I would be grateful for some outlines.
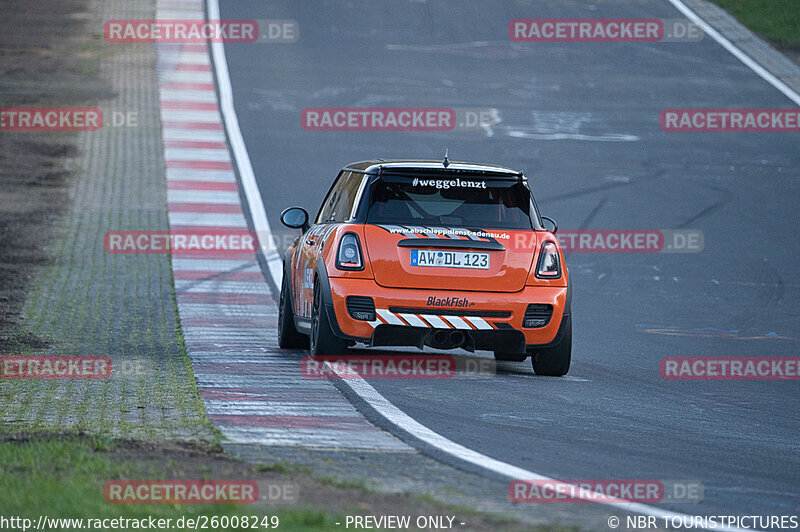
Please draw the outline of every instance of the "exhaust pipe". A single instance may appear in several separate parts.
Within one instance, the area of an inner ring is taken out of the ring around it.
[[[448,335],[446,331],[440,330],[435,330],[432,335],[431,339],[432,341],[433,347],[437,347],[444,348],[448,340]]]
[[[464,343],[465,339],[465,335],[462,331],[454,330],[449,333],[449,341],[452,347],[461,347]]]
[[[466,340],[466,336],[462,331],[456,330],[445,330],[439,329],[432,332],[429,338],[429,346],[440,349],[451,349],[463,346]]]

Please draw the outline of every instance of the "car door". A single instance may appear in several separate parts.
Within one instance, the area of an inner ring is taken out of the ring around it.
[[[344,171],[340,174],[323,203],[315,223],[303,237],[301,242],[299,266],[299,308],[295,309],[298,316],[310,318],[313,305],[313,297],[314,275],[318,260],[324,261],[323,253],[336,253],[332,248],[337,243],[328,241],[337,226],[350,220],[355,216],[356,204],[367,176],[363,173]]]
[[[323,247],[325,234],[336,220],[337,216],[337,209],[344,186],[350,176],[350,172],[341,171],[322,203],[321,207],[313,224],[306,233],[301,236],[298,244],[297,259],[294,282],[296,298],[294,299],[295,315],[306,319],[310,318],[313,305],[314,274],[317,261]]]

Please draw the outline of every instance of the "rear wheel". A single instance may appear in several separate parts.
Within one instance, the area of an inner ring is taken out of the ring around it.
[[[294,316],[292,306],[292,301],[290,291],[291,289],[287,280],[288,272],[284,274],[282,284],[280,295],[278,325],[278,334],[279,346],[282,348],[304,348],[308,346],[308,337],[302,334],[297,331],[294,322]]]
[[[534,372],[538,375],[549,376],[561,376],[566,375],[569,370],[571,362],[572,334],[571,319],[567,326],[561,341],[558,345],[540,350],[532,356],[532,364]]]
[[[323,355],[342,355],[346,350],[346,342],[335,335],[330,324],[326,310],[322,301],[321,288],[317,280],[314,286],[314,293],[311,328],[310,343],[310,353],[312,356]]]

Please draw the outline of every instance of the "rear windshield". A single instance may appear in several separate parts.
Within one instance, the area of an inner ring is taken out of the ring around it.
[[[376,181],[371,189],[367,223],[454,226],[532,230],[530,213],[531,203],[529,190],[519,181],[484,180],[477,178],[391,178],[385,177]]]

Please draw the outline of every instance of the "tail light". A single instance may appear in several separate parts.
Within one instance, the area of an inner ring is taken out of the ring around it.
[[[363,255],[361,249],[359,238],[355,233],[350,232],[344,234],[341,239],[338,248],[336,265],[339,270],[364,270]]]
[[[558,248],[554,242],[550,241],[545,241],[542,246],[536,270],[536,277],[544,279],[556,279],[561,277],[561,266]]]

